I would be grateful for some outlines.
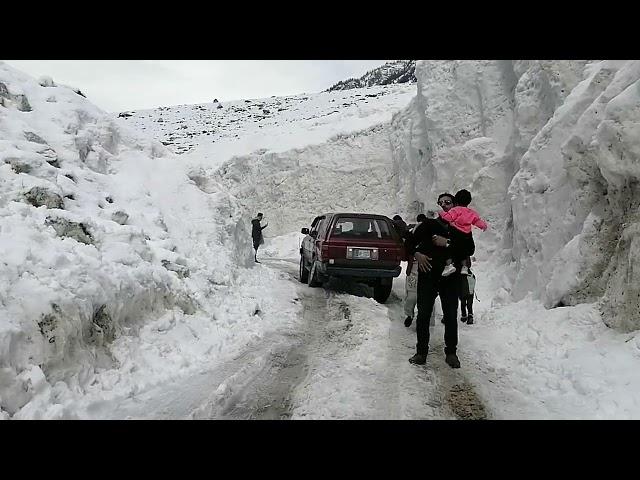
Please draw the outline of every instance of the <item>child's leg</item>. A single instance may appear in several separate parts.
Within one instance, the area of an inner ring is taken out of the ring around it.
[[[411,291],[407,290],[404,306],[404,310],[405,316],[413,318],[417,301],[417,295],[415,291]]]
[[[467,297],[466,301],[468,313],[467,322],[470,325],[474,323],[473,306],[473,295],[471,295]]]
[[[460,267],[460,273],[465,274],[468,269],[469,265],[465,264],[465,260],[469,257],[473,248],[473,239],[471,235],[460,231],[454,227],[450,227],[450,235],[452,242],[452,253],[455,265]]]

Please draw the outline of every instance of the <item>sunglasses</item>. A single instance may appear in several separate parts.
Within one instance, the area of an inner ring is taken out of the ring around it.
[[[443,205],[451,205],[453,202],[450,200],[442,200],[438,202],[438,205],[442,206]]]

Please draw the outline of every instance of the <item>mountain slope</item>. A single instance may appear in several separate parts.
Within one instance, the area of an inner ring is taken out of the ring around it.
[[[361,130],[390,120],[392,114],[405,106],[415,94],[415,87],[408,85],[388,85],[345,91],[327,92],[258,99],[235,100],[230,102],[175,106],[121,113],[120,123],[152,135],[177,154],[190,153],[192,157],[206,157],[208,165],[220,164],[235,155],[245,155],[259,150],[263,152],[281,152],[323,142],[335,135]]]
[[[410,83],[415,83],[417,80],[415,76],[415,72],[416,60],[395,60],[397,61],[388,62],[381,66],[371,70],[359,78],[350,78],[339,82],[330,87],[327,91],[350,90],[350,89],[368,87],[378,85],[384,85]]]

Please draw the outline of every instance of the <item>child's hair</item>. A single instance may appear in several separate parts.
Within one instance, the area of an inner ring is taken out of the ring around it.
[[[458,191],[455,195],[455,201],[457,205],[461,206],[466,207],[470,204],[472,199],[471,195],[469,191],[465,189],[463,189]]]

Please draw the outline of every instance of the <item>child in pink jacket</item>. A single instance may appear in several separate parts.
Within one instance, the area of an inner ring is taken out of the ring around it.
[[[441,218],[448,222],[452,228],[450,228],[450,234],[453,248],[452,259],[448,260],[442,275],[447,276],[456,271],[455,262],[461,265],[460,274],[469,275],[470,259],[471,255],[475,252],[475,245],[471,231],[473,225],[485,231],[488,227],[485,221],[481,219],[478,213],[467,207],[471,202],[471,195],[468,190],[463,189],[456,193],[455,198],[456,207],[451,208],[448,212],[443,211],[439,212]]]

